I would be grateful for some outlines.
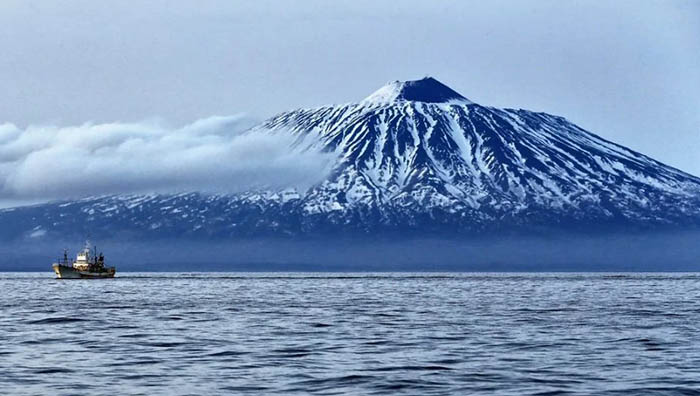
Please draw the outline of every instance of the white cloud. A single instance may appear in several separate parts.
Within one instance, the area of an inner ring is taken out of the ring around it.
[[[199,191],[217,193],[234,193],[252,189],[267,188],[276,189],[294,187],[302,190],[322,180],[330,170],[334,159],[333,154],[320,151],[313,141],[306,141],[285,131],[249,130],[255,123],[242,116],[203,118],[181,128],[166,128],[156,122],[92,124],[66,127],[48,126],[30,126],[23,130],[12,124],[0,124],[0,201],[30,201],[75,198],[86,196],[127,193]]]

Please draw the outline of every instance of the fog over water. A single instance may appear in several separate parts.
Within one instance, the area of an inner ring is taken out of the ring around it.
[[[116,265],[118,273],[135,271],[421,271],[697,271],[700,254],[700,232],[653,232],[633,234],[604,234],[592,236],[566,234],[533,236],[498,236],[463,238],[410,238],[392,239],[378,235],[371,238],[245,238],[223,241],[189,241],[181,239],[168,239],[145,241],[105,241],[93,240],[106,255],[108,265]],[[17,241],[0,246],[0,271],[45,271],[47,276],[52,275],[50,265],[62,254],[64,247],[69,249],[72,256],[80,246],[77,240],[60,241],[38,238],[34,240]]]

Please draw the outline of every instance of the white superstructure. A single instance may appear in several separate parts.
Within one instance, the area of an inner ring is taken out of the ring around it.
[[[77,255],[75,261],[69,262],[67,250],[64,250],[63,260],[60,259],[52,266],[58,278],[107,278],[114,277],[116,271],[116,267],[105,267],[104,262],[104,257],[101,252],[98,256],[96,247],[91,247],[90,243],[86,242],[85,246]]]

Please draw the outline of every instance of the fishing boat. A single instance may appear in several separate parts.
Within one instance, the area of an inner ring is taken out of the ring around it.
[[[85,246],[77,255],[76,260],[69,260],[68,255],[68,251],[64,250],[63,258],[54,263],[52,267],[58,279],[75,279],[113,278],[116,271],[116,267],[106,267],[104,255],[101,252],[98,256],[96,246],[91,247],[89,242],[86,242]]]

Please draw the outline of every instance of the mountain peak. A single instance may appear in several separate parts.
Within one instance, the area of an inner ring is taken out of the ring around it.
[[[402,81],[394,81],[385,85],[366,98],[363,102],[374,104],[384,104],[393,103],[401,101],[411,101],[431,103],[452,103],[457,102],[466,104],[474,103],[434,78],[430,77],[426,77],[420,80]]]

